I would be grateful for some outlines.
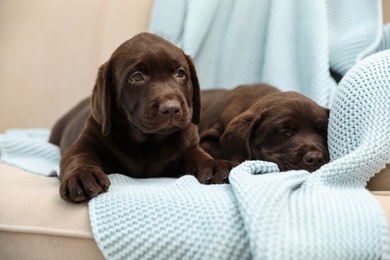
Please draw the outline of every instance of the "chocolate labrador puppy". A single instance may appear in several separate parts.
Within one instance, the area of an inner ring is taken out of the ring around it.
[[[302,169],[313,172],[329,161],[327,145],[327,130],[329,110],[320,106],[310,99],[296,92],[283,92],[269,85],[263,84],[243,85],[231,90],[208,90],[202,91],[202,115],[199,127],[200,139],[200,146],[215,158],[221,158],[241,162],[245,160],[262,160],[276,163],[281,171]]]
[[[63,154],[60,165],[60,194],[63,199],[73,202],[86,201],[109,189],[110,182],[106,174],[121,173],[136,178],[159,177],[178,177],[185,174],[193,174],[201,183],[226,183],[229,170],[237,164],[223,160],[215,160],[200,147],[197,127],[200,117],[200,89],[195,68],[190,58],[183,51],[161,37],[148,33],[140,33],[118,47],[107,62],[100,67],[91,98],[84,100],[58,121],[53,128],[50,142],[59,145]]]

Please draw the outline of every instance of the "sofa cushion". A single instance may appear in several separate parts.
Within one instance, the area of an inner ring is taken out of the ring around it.
[[[59,182],[56,177],[48,177],[32,174],[5,164],[0,164],[0,259],[58,259],[58,256],[62,259],[104,259],[92,235],[89,221],[87,204],[71,204],[64,201],[60,198],[58,192]]]

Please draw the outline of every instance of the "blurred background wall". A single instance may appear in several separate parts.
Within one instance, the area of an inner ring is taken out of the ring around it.
[[[0,0],[0,134],[9,128],[51,127],[60,116],[79,101],[91,93],[99,65],[105,62],[118,45],[138,33],[147,30],[153,0],[5,0]]]
[[[106,61],[117,46],[137,33],[147,31],[153,0],[4,0],[0,0],[0,133],[10,128],[32,128],[39,127],[50,128],[59,117],[83,98],[90,95],[99,65]],[[390,0],[383,0],[384,22],[390,22]]]

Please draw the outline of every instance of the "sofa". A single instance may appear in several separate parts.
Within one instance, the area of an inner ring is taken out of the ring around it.
[[[9,35],[9,40],[2,40],[4,56],[8,64],[0,73],[2,80],[1,84],[6,90],[0,103],[0,118],[8,119],[0,122],[0,175],[0,259],[102,259],[152,258],[147,252],[143,255],[133,255],[109,254],[106,242],[109,238],[95,236],[98,232],[91,227],[91,210],[100,207],[95,204],[71,204],[62,200],[58,195],[59,179],[49,171],[45,174],[33,173],[35,169],[23,167],[26,163],[14,163],[3,156],[12,149],[1,142],[8,136],[6,130],[13,128],[21,129],[38,128],[50,129],[55,120],[73,105],[91,92],[98,66],[105,61],[116,46],[139,31],[154,30],[158,31],[156,24],[149,26],[149,17],[153,18],[154,24],[158,19],[151,16],[153,1],[140,2],[115,0],[97,1],[84,1],[81,8],[78,1],[41,2],[33,4],[25,2],[23,7],[14,1],[5,0],[0,5],[0,16],[8,22],[8,29],[3,31]],[[364,181],[364,187],[368,194],[363,194],[370,202],[379,206],[376,210],[388,220],[382,231],[387,229],[387,237],[390,232],[390,161],[386,161],[387,166],[370,175],[370,180]],[[178,180],[174,179],[130,181],[129,185],[154,187],[156,183],[160,185],[172,185],[176,188],[191,187],[202,189],[194,180],[189,178]],[[243,254],[244,258],[263,258],[257,255],[259,246],[255,241],[264,241],[257,237],[242,246],[251,249],[251,254]],[[31,83],[27,79],[22,85],[16,77],[26,71],[24,67],[32,68]],[[385,245],[377,245],[371,252],[381,251],[380,256],[385,259],[390,257]],[[312,178],[305,173],[293,172],[290,178],[297,178],[303,182]],[[269,169],[267,164],[260,164],[256,162],[253,167],[266,176]],[[296,244],[310,252],[315,252],[308,241]],[[228,194],[230,187],[224,185],[217,188],[221,194]],[[211,258],[212,254],[203,255],[195,252],[193,258]],[[239,173],[235,173],[233,182],[239,189]],[[341,247],[340,251],[360,251],[352,247]],[[361,255],[362,259],[374,258],[379,255],[367,255]],[[355,73],[361,71],[363,66],[359,60]],[[127,182],[120,176],[114,175],[113,180]],[[171,255],[162,249],[159,258]],[[345,227],[345,230],[360,230],[357,226]],[[348,194],[353,197],[354,188],[348,187]],[[364,193],[360,184],[355,194]],[[342,217],[330,223],[344,223]],[[341,157],[336,148],[334,161]],[[370,203],[362,201],[362,211]],[[242,212],[245,225],[252,220],[246,218]],[[170,252],[172,256],[179,251],[179,244],[174,252]],[[319,254],[317,258],[326,259],[325,255]],[[64,22],[59,24],[52,22],[59,19]],[[347,197],[352,202],[358,205],[354,198]],[[17,37],[13,30],[21,30]],[[31,95],[20,95],[27,90]],[[128,244],[132,243],[122,239],[121,243]],[[369,219],[365,218],[363,225],[369,223]],[[384,238],[380,241],[388,242],[388,238]],[[275,258],[279,254],[270,252]],[[344,80],[343,84],[348,87],[348,82]],[[44,102],[46,107],[37,106]],[[351,214],[358,212],[351,208]],[[247,162],[248,167],[252,167],[251,162]],[[223,235],[215,240],[223,240]],[[331,216],[332,210],[328,208],[328,212]],[[197,64],[203,64],[200,58]],[[143,240],[139,243],[149,244]],[[31,42],[26,46],[27,39]],[[349,205],[345,204],[346,212]],[[334,259],[344,254],[340,253]],[[186,244],[182,241],[184,249]]]

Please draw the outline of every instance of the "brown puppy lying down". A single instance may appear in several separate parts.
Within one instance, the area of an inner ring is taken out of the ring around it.
[[[329,161],[327,145],[327,129],[329,110],[320,106],[310,99],[296,92],[282,92],[271,86],[264,84],[256,85],[243,85],[231,90],[208,90],[202,91],[202,111],[201,122],[199,126],[200,140],[201,147],[215,158],[221,158],[241,162],[245,160],[262,160],[276,163],[281,171],[299,169],[304,169],[312,172]]]
[[[183,51],[167,41],[153,34],[142,33],[120,45],[107,62],[100,67],[91,98],[84,100],[58,121],[53,128],[50,142],[59,145],[63,154],[60,165],[60,194],[63,199],[74,202],[86,201],[99,194],[108,190],[110,182],[106,174],[113,173],[120,173],[139,178],[154,177],[178,177],[185,174],[193,174],[201,183],[226,183],[230,169],[237,164],[222,160],[215,160],[199,146],[199,138],[196,125],[200,117],[200,90],[195,67],[190,59]]]

